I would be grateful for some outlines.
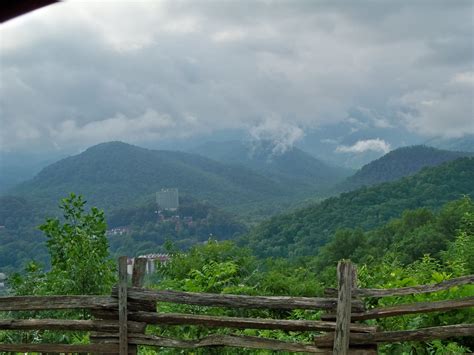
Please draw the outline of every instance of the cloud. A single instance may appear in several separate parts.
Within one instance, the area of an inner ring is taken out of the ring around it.
[[[361,153],[369,151],[381,152],[385,154],[389,152],[391,148],[389,143],[381,139],[377,138],[375,139],[361,140],[357,141],[354,145],[350,146],[341,145],[336,148],[336,152],[343,153]]]
[[[41,150],[60,142],[62,147],[74,146],[83,147],[91,142],[108,137],[136,142],[210,133],[224,129],[250,130],[251,136],[272,138],[284,150],[308,130],[347,121],[355,112],[359,112],[351,129],[360,133],[375,127],[388,131],[404,126],[421,135],[453,135],[470,129],[467,120],[472,117],[472,106],[468,104],[468,96],[472,94],[472,33],[470,16],[474,5],[469,1],[458,1],[454,4],[440,1],[368,2],[362,6],[343,1],[254,1],[250,10],[246,2],[171,1],[97,2],[66,1],[23,16],[1,25],[0,150]],[[152,118],[145,119],[146,112],[153,112]],[[81,139],[73,139],[73,132],[77,132]],[[168,126],[162,126],[166,116]]]
[[[460,137],[466,134],[474,134],[474,103],[473,99],[474,91],[474,72],[461,72],[455,74],[450,80],[442,85],[432,88],[424,90],[416,90],[405,94],[393,102],[398,108],[398,115],[404,122],[408,128],[420,134],[427,136]]]
[[[136,117],[130,118],[122,114],[118,114],[113,117],[106,119],[97,121],[93,121],[83,125],[78,125],[77,121],[71,120],[63,121],[58,128],[51,128],[51,136],[55,143],[61,145],[68,143],[81,142],[90,145],[106,141],[119,140],[131,142],[135,142],[140,141],[145,142],[167,136],[171,130],[176,129],[177,124],[169,115],[156,113],[153,109],[148,109],[141,115]]]
[[[263,122],[255,126],[249,128],[249,134],[250,138],[253,143],[268,142],[272,143],[272,153],[277,155],[285,152],[304,136],[304,131],[300,127],[284,122],[280,118],[274,117],[270,117]]]

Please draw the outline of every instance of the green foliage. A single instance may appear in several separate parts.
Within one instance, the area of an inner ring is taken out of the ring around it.
[[[14,279],[13,288],[16,292],[25,294],[26,290],[33,294],[105,294],[110,292],[112,285],[115,280],[115,267],[113,261],[109,260],[108,242],[105,234],[106,230],[106,225],[103,212],[93,207],[89,212],[85,212],[85,202],[82,197],[73,194],[61,201],[60,208],[63,212],[64,221],[62,222],[58,219],[49,219],[38,228],[45,233],[47,240],[47,246],[51,259],[51,269],[40,278],[37,264],[29,264],[26,275],[24,279],[17,275]]]
[[[327,244],[320,249],[315,262],[316,267],[321,270],[329,266],[335,266],[340,259],[348,258],[356,262],[367,263],[382,257],[388,253],[395,255],[402,264],[409,264],[428,254],[433,256],[440,257],[442,251],[447,249],[449,243],[459,237],[459,229],[469,231],[469,220],[474,212],[474,203],[467,197],[447,203],[438,213],[434,213],[424,208],[413,210],[408,210],[402,213],[402,217],[392,220],[382,227],[366,232],[359,229],[346,229],[338,230]],[[457,243],[465,243],[465,250],[468,250],[469,238],[466,236]]]
[[[232,238],[236,235],[243,233],[246,229],[244,225],[236,220],[236,216],[205,202],[198,201],[188,196],[180,197],[180,206],[178,210],[173,212],[163,211],[168,221],[159,221],[155,203],[149,203],[134,207],[124,208],[112,213],[107,219],[110,228],[122,226],[127,226],[128,232],[124,235],[110,235],[110,241],[111,251],[118,255],[136,255],[160,252],[164,252],[164,242],[169,241],[181,250],[186,250],[196,244],[206,241],[210,236],[219,240]],[[172,220],[175,215],[180,216],[179,220]]]
[[[461,157],[474,155],[472,153],[443,150],[425,146],[419,145],[418,146],[402,147],[392,151],[380,158],[371,162],[363,167],[353,175],[346,179],[338,188],[345,191],[357,189],[362,186],[369,186],[385,182],[392,181],[414,174],[426,167],[436,166],[448,161],[454,160]]]
[[[377,229],[365,232],[360,229],[343,229],[335,233],[331,242],[319,251],[318,256],[299,259],[276,259],[256,260],[247,249],[238,248],[234,243],[210,241],[207,245],[193,247],[189,253],[174,255],[170,263],[162,266],[154,280],[159,288],[198,292],[237,293],[256,295],[277,295],[322,296],[324,287],[334,287],[336,279],[335,266],[339,258],[350,258],[358,262],[359,286],[370,288],[394,288],[436,283],[452,278],[472,273],[474,253],[473,243],[474,237],[473,202],[467,197],[447,203],[439,212],[434,213],[426,209],[408,210],[403,213],[401,218],[393,220]],[[454,311],[423,314],[418,314],[367,321],[367,323],[378,326],[383,330],[399,330],[471,322],[474,317],[474,309],[463,309]],[[380,354],[444,354],[469,352],[474,346],[469,338],[439,341],[394,343],[380,346]],[[185,312],[217,315],[301,319],[320,319],[320,313],[300,310],[288,312],[237,310],[226,310],[214,308],[163,304],[158,307],[165,312]],[[468,285],[440,292],[416,295],[365,299],[367,308],[390,306],[407,303],[462,298],[474,294],[474,286]],[[311,342],[315,334],[271,331],[218,329],[219,334],[242,334],[268,337],[282,340]],[[190,339],[204,336],[217,331],[198,327],[155,327],[152,332],[160,335]],[[419,238],[421,231],[435,231],[433,245]],[[245,350],[225,349],[226,353],[246,353]]]
[[[59,161],[45,168],[33,179],[17,186],[11,193],[36,199],[50,205],[52,199],[59,198],[72,191],[88,196],[94,205],[110,211],[119,206],[125,206],[152,200],[156,191],[166,187],[178,187],[181,194],[187,194],[203,200],[208,200],[220,206],[251,202],[277,195],[281,196],[288,193],[288,188],[249,169],[239,166],[226,165],[195,154],[174,151],[150,150],[119,142],[110,142],[93,146],[82,153]]]
[[[19,295],[36,295],[59,294],[65,295],[110,294],[112,286],[115,281],[115,263],[109,259],[108,242],[105,234],[106,230],[106,225],[103,211],[93,207],[89,212],[85,211],[85,202],[83,198],[74,194],[61,201],[60,208],[63,212],[63,220],[55,219],[49,219],[38,228],[46,235],[47,245],[51,260],[51,269],[46,272],[35,262],[28,263],[24,274],[13,274],[10,279],[10,285],[14,294]],[[0,342],[51,342],[80,343],[86,342],[88,338],[87,332],[69,332],[65,334],[52,331],[39,331],[35,332],[17,332],[0,334]],[[44,311],[42,312],[17,312],[15,318],[76,318],[89,318],[88,312],[68,311]]]
[[[462,158],[434,168],[427,168],[413,176],[407,177],[395,182],[387,183],[342,194],[338,197],[330,198],[322,202],[289,214],[274,217],[255,228],[242,238],[241,243],[248,246],[262,257],[272,256],[293,257],[305,255],[314,255],[318,248],[327,243],[331,235],[341,228],[359,228],[367,230],[381,226],[392,218],[399,217],[404,210],[424,207],[429,210],[436,210],[449,201],[457,199],[464,195],[474,197],[474,158]],[[447,233],[451,236],[456,226],[449,220],[457,218],[455,212],[447,214],[447,219],[441,221],[438,229],[441,234]],[[426,229],[418,231],[418,236],[412,236],[416,241],[420,241],[432,232]],[[443,239],[442,234],[434,237]]]

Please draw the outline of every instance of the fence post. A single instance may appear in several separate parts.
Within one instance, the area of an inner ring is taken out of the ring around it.
[[[144,279],[145,275],[145,271],[147,263],[147,259],[145,258],[135,258],[135,261],[133,266],[132,281],[132,287],[143,287]]]
[[[350,260],[341,260],[338,264],[337,268],[338,282],[338,299],[336,315],[336,326],[334,339],[333,354],[336,355],[347,355],[349,351],[350,321],[351,323],[351,291],[353,284],[353,277],[355,273],[353,270],[353,266]]]
[[[127,269],[127,264],[128,256],[121,256],[118,261],[119,263],[119,275],[118,300],[119,322],[119,355],[128,355],[128,340],[127,317],[127,284],[128,280]]]
[[[147,263],[147,259],[145,258],[135,258],[133,266],[132,279],[132,287],[143,287],[146,268]],[[138,346],[136,345],[129,345],[129,355],[136,355],[138,352]],[[146,324],[143,328],[142,334],[143,333],[145,333]]]

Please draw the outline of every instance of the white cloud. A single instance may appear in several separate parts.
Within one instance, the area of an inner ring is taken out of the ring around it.
[[[129,142],[148,141],[161,138],[168,135],[172,129],[176,128],[176,122],[168,115],[158,113],[151,109],[147,109],[142,115],[131,118],[119,113],[113,117],[104,120],[94,121],[81,125],[77,122],[73,120],[67,120],[62,122],[58,128],[51,128],[50,133],[54,142],[59,145],[85,143],[90,145],[108,141],[120,140]]]
[[[362,153],[368,151],[373,151],[378,152],[387,153],[391,150],[390,144],[383,140],[378,138],[374,139],[362,140],[357,141],[354,145],[350,146],[341,145],[336,148],[336,152],[345,153]]]
[[[403,121],[409,129],[423,135],[429,136],[456,137],[474,133],[474,74],[471,72],[456,73],[448,82],[431,89],[421,90],[416,90],[402,95],[399,99],[394,100],[393,104],[398,107],[398,115]]]
[[[357,107],[357,111],[361,114],[367,119],[368,119],[373,126],[377,128],[393,128],[393,126],[387,117],[373,109],[368,108],[364,107]]]
[[[252,140],[259,142],[260,141],[271,142],[273,147],[272,150],[274,154],[282,154],[294,145],[299,140],[304,136],[304,132],[302,128],[285,122],[277,117],[269,117],[258,125],[254,126],[249,129],[249,134]]]
[[[474,86],[474,72],[472,71],[466,71],[468,72],[463,72],[455,74],[451,81],[452,84],[465,84],[469,85]]]
[[[213,41],[218,42],[229,42],[242,40],[246,37],[246,33],[244,30],[240,29],[230,29],[232,30],[227,30],[221,31],[214,33],[211,37]]]

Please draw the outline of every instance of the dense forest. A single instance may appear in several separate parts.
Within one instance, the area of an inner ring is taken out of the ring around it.
[[[232,239],[246,231],[247,227],[237,220],[236,216],[222,210],[208,203],[204,203],[189,197],[182,197],[180,201],[180,205],[177,211],[163,211],[158,214],[155,203],[151,203],[136,207],[119,209],[106,218],[109,229],[126,226],[126,233],[117,235],[109,235],[109,239],[111,250],[114,255],[139,255],[166,251],[165,246],[171,243],[180,250],[187,250],[192,246],[206,241],[211,238],[221,240]]]
[[[464,195],[473,196],[474,167],[473,158],[464,158],[432,168],[428,168],[412,176],[393,182],[360,189],[321,201],[316,196],[296,203],[290,203],[285,199],[273,199],[220,208],[208,202],[186,195],[181,196],[183,203],[180,216],[194,218],[193,223],[180,223],[178,227],[175,222],[157,224],[153,194],[143,201],[128,205],[117,205],[111,210],[105,210],[110,228],[129,226],[128,234],[109,237],[113,253],[128,250],[131,254],[163,251],[165,242],[170,241],[182,249],[188,249],[193,243],[206,241],[210,236],[220,239],[240,238],[240,245],[248,245],[262,256],[284,256],[311,255],[324,244],[337,228],[350,227],[359,227],[365,230],[378,226],[392,218],[400,216],[404,209],[423,207],[436,209],[446,202]],[[0,231],[0,266],[3,271],[16,270],[32,258],[44,263],[48,262],[43,236],[36,228],[45,218],[58,215],[54,207],[34,198],[15,196],[2,196],[0,200],[0,225],[4,226]],[[276,216],[260,224],[264,217],[296,207],[302,207],[296,211]],[[242,237],[238,237],[251,227],[250,231]]]
[[[339,189],[347,191],[352,190],[364,186],[369,186],[385,182],[394,181],[406,176],[412,175],[425,167],[436,166],[448,161],[454,160],[461,157],[474,155],[473,153],[442,150],[430,147],[421,146],[414,146],[398,148],[375,160],[364,166],[353,175],[347,178],[344,182],[339,185]]]
[[[257,200],[273,194],[279,194],[282,189],[278,184],[248,169],[227,165],[193,154],[171,151],[154,151],[119,142],[110,142],[91,147],[81,154],[61,160],[45,168],[31,180],[21,184],[11,190],[10,194],[23,196],[49,204],[72,191],[89,196],[89,201],[95,205],[110,211],[116,206],[124,206],[140,202],[162,188],[171,187],[178,187],[183,194],[187,194],[221,205],[235,204]]]
[[[247,245],[254,250],[261,256],[273,256],[290,257],[314,254],[318,248],[326,243],[331,235],[339,228],[350,228],[359,227],[366,230],[379,226],[391,219],[400,216],[405,209],[424,207],[431,209],[438,209],[445,203],[465,195],[474,197],[474,158],[462,158],[433,168],[426,168],[412,176],[403,178],[397,181],[359,189],[354,191],[342,194],[338,197],[329,198],[320,203],[304,208],[292,213],[276,216],[261,224],[249,232],[241,241],[242,245]]]
[[[350,258],[357,263],[360,287],[389,288],[439,282],[474,272],[474,204],[470,198],[464,197],[445,204],[436,213],[425,208],[404,211],[401,217],[366,232],[359,229],[338,229],[329,239],[329,243],[312,256],[301,258],[261,258],[252,249],[237,246],[233,241],[210,240],[204,244],[195,246],[185,253],[177,251],[170,245],[171,260],[159,266],[158,271],[147,278],[147,287],[187,291],[263,295],[322,296],[324,288],[335,286],[335,266],[340,258]],[[58,292],[69,294],[97,294],[110,292],[114,279],[114,264],[109,262],[105,232],[105,218],[102,212],[94,208],[86,213],[83,198],[72,195],[62,201],[61,207],[64,212],[64,222],[54,219],[48,220],[39,227],[45,233],[53,267],[47,272],[34,262],[29,264],[25,273],[14,275],[10,280],[12,292],[19,295],[32,294],[54,294]],[[384,330],[412,329],[442,324],[467,323],[474,317],[473,308],[456,311],[396,317],[367,322]],[[471,337],[441,341],[396,343],[379,347],[379,354],[421,353],[426,354],[466,353],[474,347]],[[237,309],[229,310],[192,306],[160,304],[160,312],[199,312],[213,315],[246,316],[269,318],[320,319],[321,311],[270,311]],[[387,306],[416,301],[440,300],[449,295],[450,299],[465,297],[474,293],[473,285],[464,285],[451,290],[423,295],[366,299],[368,307]],[[289,332],[269,330],[238,330],[220,329],[218,333],[256,335],[290,341],[311,341],[315,334],[311,332]],[[150,330],[153,334],[190,339],[210,334],[210,329],[196,326],[154,326]],[[52,331],[37,335],[28,341],[43,342],[59,341],[77,343],[88,342],[88,333],[70,332],[66,336]],[[25,332],[0,332],[0,342],[14,342],[25,338]],[[82,249],[95,250],[97,257],[86,263],[76,249],[79,244]],[[226,353],[254,353],[243,349],[225,349]],[[160,349],[158,353],[175,354],[175,349]],[[142,348],[140,354],[155,354],[154,350]],[[86,233],[73,234],[72,224]],[[80,244],[67,242],[72,238],[83,238]],[[73,316],[57,312],[56,316]],[[205,349],[193,353],[208,353]]]

